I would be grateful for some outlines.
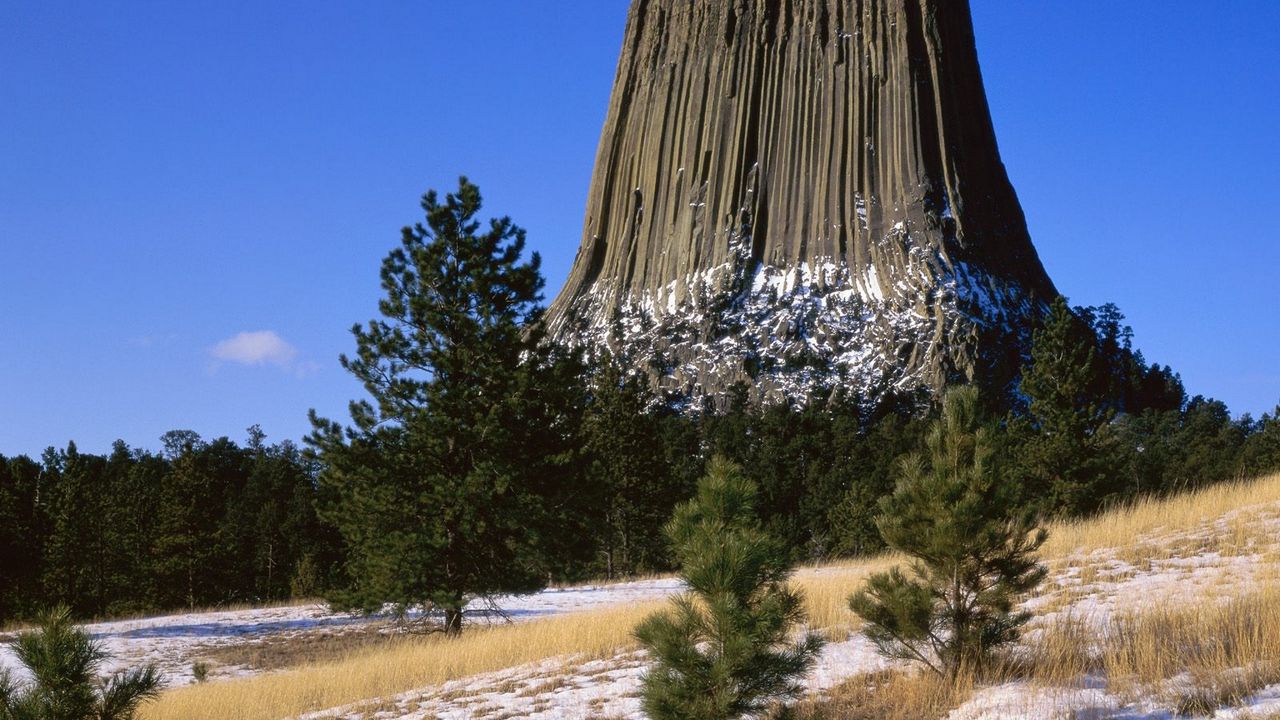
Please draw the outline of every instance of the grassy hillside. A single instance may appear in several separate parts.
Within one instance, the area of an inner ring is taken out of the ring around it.
[[[1157,697],[1171,709],[1190,710],[1239,699],[1249,692],[1280,681],[1280,614],[1266,610],[1280,605],[1280,481],[1280,474],[1254,481],[1220,485],[1166,499],[1146,499],[1088,520],[1054,525],[1043,555],[1053,571],[1041,594],[1027,603],[1040,617],[1012,664],[998,676],[965,679],[946,688],[905,670],[857,675],[831,692],[831,700],[809,705],[806,712],[818,718],[840,707],[838,717],[856,717],[854,707],[874,707],[875,697],[916,698],[920,703],[896,702],[924,719],[966,702],[1035,703],[1041,688],[1069,694],[1086,692],[1084,677],[1105,677],[1110,699]],[[635,650],[630,628],[659,604],[651,603],[489,628],[473,628],[455,641],[436,636],[410,639],[336,661],[250,678],[210,683],[171,690],[145,712],[145,720],[237,718],[271,720],[342,706],[362,711],[405,706],[389,699],[401,693],[528,663],[570,667],[591,660],[606,660]],[[858,629],[845,599],[868,574],[898,561],[893,555],[805,569],[794,580],[806,592],[812,624],[836,640]]]

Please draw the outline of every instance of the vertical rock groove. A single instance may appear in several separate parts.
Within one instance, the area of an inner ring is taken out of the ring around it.
[[[719,394],[735,382],[749,382],[763,399],[800,401],[816,392],[844,389],[866,396],[1000,373],[989,361],[1025,340],[1027,322],[1056,292],[1032,246],[1017,198],[1001,163],[979,68],[969,8],[965,0],[633,0],[586,209],[582,245],[569,278],[549,310],[554,334],[566,342],[623,350],[648,364],[661,386],[695,396]]]

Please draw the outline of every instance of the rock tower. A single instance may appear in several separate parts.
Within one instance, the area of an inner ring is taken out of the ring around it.
[[[583,240],[569,278],[549,310],[552,332],[563,343],[621,352],[647,369],[661,388],[695,399],[722,397],[736,383],[746,383],[759,400],[801,402],[817,394],[851,393],[870,401],[889,392],[933,391],[953,380],[1006,381],[1024,349],[1031,321],[1057,293],[1030,241],[1021,207],[1000,159],[976,54],[971,15],[966,0],[633,0],[588,199]]]

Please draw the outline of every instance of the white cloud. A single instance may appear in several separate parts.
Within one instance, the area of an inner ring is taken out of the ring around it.
[[[299,351],[274,332],[266,331],[243,332],[216,344],[210,351],[213,357],[218,360],[246,365],[259,365],[271,364],[287,369],[292,369]]]

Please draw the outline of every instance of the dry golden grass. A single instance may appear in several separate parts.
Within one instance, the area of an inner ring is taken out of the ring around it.
[[[930,672],[894,670],[855,676],[832,689],[825,697],[809,699],[796,709],[803,720],[932,720],[942,718],[968,700],[979,686],[1021,680],[1052,688],[1080,688],[1103,677],[1109,692],[1128,702],[1148,698],[1182,716],[1212,715],[1219,708],[1236,705],[1261,689],[1280,682],[1280,588],[1279,584],[1241,593],[1225,602],[1214,596],[1173,608],[1155,608],[1116,617],[1101,627],[1075,615],[1061,615],[1048,626],[1030,634],[1021,646],[979,676],[965,671],[950,681]],[[1240,716],[1252,720],[1272,720],[1280,714]]]
[[[171,690],[143,713],[144,720],[201,720],[233,716],[247,720],[271,720],[388,696],[473,675],[557,657],[605,658],[635,647],[631,632],[637,621],[665,604],[651,603],[498,627],[470,629],[460,640],[437,637],[417,639],[282,673]],[[1137,554],[1148,560],[1194,550],[1236,551],[1256,546],[1263,531],[1248,512],[1237,512],[1238,520],[1227,523],[1228,532],[1216,527],[1190,546],[1176,542],[1178,535],[1206,528],[1206,522],[1240,509],[1280,502],[1279,474],[1256,481],[1221,485],[1166,499],[1143,499],[1091,520],[1052,524],[1043,557],[1061,564],[1098,550],[1120,551],[1145,537]],[[1175,665],[1143,665],[1161,657],[1174,664],[1190,644],[1170,646],[1146,655],[1111,651],[1096,657],[1080,651],[1092,642],[1083,623],[1072,630],[1062,622],[1044,634],[1028,674],[1043,683],[1068,684],[1105,659],[1107,675],[1130,677],[1135,689]],[[805,593],[810,626],[840,640],[859,625],[848,608],[847,597],[871,574],[901,562],[900,556],[886,556],[801,570],[792,582]],[[967,677],[949,687],[925,676],[893,674],[876,677],[872,690],[911,701],[886,703],[883,717],[929,718],[938,708],[955,706],[972,691],[974,680]],[[1219,616],[1178,617],[1187,638],[1227,630]],[[858,686],[865,685],[865,676],[841,689],[846,704],[873,702]],[[1237,642],[1238,654],[1225,653],[1217,664],[1205,661],[1206,672],[1253,653],[1252,646]],[[1151,620],[1132,620],[1133,638],[1153,637]],[[808,718],[828,717],[824,708],[810,704]],[[914,708],[916,715],[893,715],[898,707]],[[1270,650],[1280,658],[1280,634]],[[834,717],[862,717],[837,713]]]
[[[1245,711],[1236,714],[1233,720],[1280,720],[1280,711],[1265,713],[1257,713],[1249,711]]]
[[[848,600],[850,594],[862,585],[867,577],[876,572],[884,571],[903,561],[900,555],[886,555],[857,561],[848,561],[800,571],[793,577],[792,585],[803,592],[809,626],[825,633],[831,640],[844,640],[848,632],[858,629],[860,623],[849,609]]]
[[[1198,601],[1171,608],[1150,608],[1117,616],[1103,627],[1066,611],[1029,636],[1020,651],[980,679],[966,672],[950,682],[928,673],[888,672],[857,676],[831,690],[827,697],[802,703],[798,717],[814,720],[827,718],[927,720],[944,717],[966,701],[978,685],[1023,678],[1048,687],[1081,687],[1090,676],[1107,678],[1110,690],[1128,698],[1153,697],[1178,713],[1190,715],[1237,703],[1262,687],[1280,682],[1280,581],[1261,572],[1258,577],[1273,583],[1249,590],[1219,584]],[[1078,567],[1080,584],[1122,579],[1124,575],[1082,557],[1099,550],[1116,559],[1150,568],[1151,560],[1216,552],[1225,556],[1261,552],[1264,563],[1275,560],[1276,531],[1259,520],[1275,516],[1280,497],[1280,475],[1218,486],[1171,498],[1141,500],[1093,519],[1053,524],[1042,556],[1060,567]],[[832,598],[821,606],[841,605],[851,586],[845,580],[893,565],[899,559],[881,558],[877,567],[851,568],[849,575],[824,579],[823,595]],[[1077,597],[1065,592],[1058,605],[1041,611],[1061,610]],[[1280,720],[1280,715],[1241,715],[1242,720]]]
[[[933,673],[891,670],[857,676],[835,687],[824,698],[811,698],[799,704],[795,709],[798,720],[940,720],[971,697],[978,681],[972,673],[961,673],[954,679],[945,679]]]
[[[341,660],[354,654],[390,649],[396,646],[414,642],[413,636],[395,632],[391,621],[365,623],[347,628],[267,635],[253,641],[214,646],[203,651],[200,657],[221,666],[245,667],[257,671],[270,671],[329,661]]]
[[[1041,685],[1055,687],[1074,687],[1087,675],[1101,671],[1100,660],[1095,649],[1097,627],[1078,616],[1068,612],[1057,616],[1047,625],[1036,628],[1026,634],[1016,655],[1018,661],[1009,663],[1016,668],[1015,673]]]
[[[577,660],[610,657],[636,646],[630,632],[641,618],[666,605],[656,602],[622,608],[588,612],[510,625],[470,629],[459,640],[435,636],[392,641],[383,646],[350,653],[348,657],[326,662],[316,662],[289,672],[184,687],[167,692],[141,715],[144,720],[226,718],[225,708],[235,708],[236,718],[271,720],[387,696],[464,677],[551,658],[574,656]],[[848,594],[870,573],[889,567],[896,561],[890,557],[845,563],[799,572],[793,584],[804,592],[811,627],[827,631],[834,638],[842,639],[858,625],[847,605]],[[232,652],[223,662],[242,658]]]
[[[1057,618],[1026,640],[1020,668],[1027,678],[1047,686],[1076,687],[1086,676],[1105,677],[1110,692],[1128,700],[1153,697],[1161,705],[1184,715],[1209,714],[1217,708],[1233,705],[1266,686],[1280,681],[1280,584],[1240,590],[1224,598],[1220,591],[1192,602],[1166,607],[1151,607],[1115,616],[1100,626],[1070,615]]]
[[[1065,558],[1101,550],[1130,551],[1144,557],[1167,557],[1179,550],[1193,554],[1208,549],[1230,554],[1258,540],[1258,533],[1266,531],[1253,522],[1247,509],[1270,505],[1273,513],[1280,498],[1280,474],[1255,480],[1224,483],[1170,497],[1144,497],[1091,519],[1051,524],[1049,539],[1042,550],[1045,558]],[[1206,528],[1206,522],[1213,522],[1230,514],[1236,514],[1236,519],[1228,521],[1229,532],[1209,527],[1208,547],[1178,547],[1179,538],[1165,538],[1161,536],[1183,534]]]
[[[1163,697],[1168,705],[1186,713],[1202,712],[1235,703],[1261,688],[1280,681],[1280,586],[1271,586],[1239,593],[1226,602],[1214,602],[1215,598],[1174,608],[1150,608],[1140,613],[1124,615],[1113,620],[1105,635],[1101,663],[1113,689],[1134,696],[1157,694]]]
[[[355,653],[344,659],[280,673],[185,687],[166,692],[155,704],[146,706],[140,716],[144,720],[223,720],[229,716],[244,720],[272,720],[387,696],[456,679],[564,655],[575,655],[582,659],[602,659],[634,644],[630,630],[646,615],[661,606],[659,602],[522,623],[469,629],[462,638],[452,639],[437,635],[420,638],[378,650]]]

